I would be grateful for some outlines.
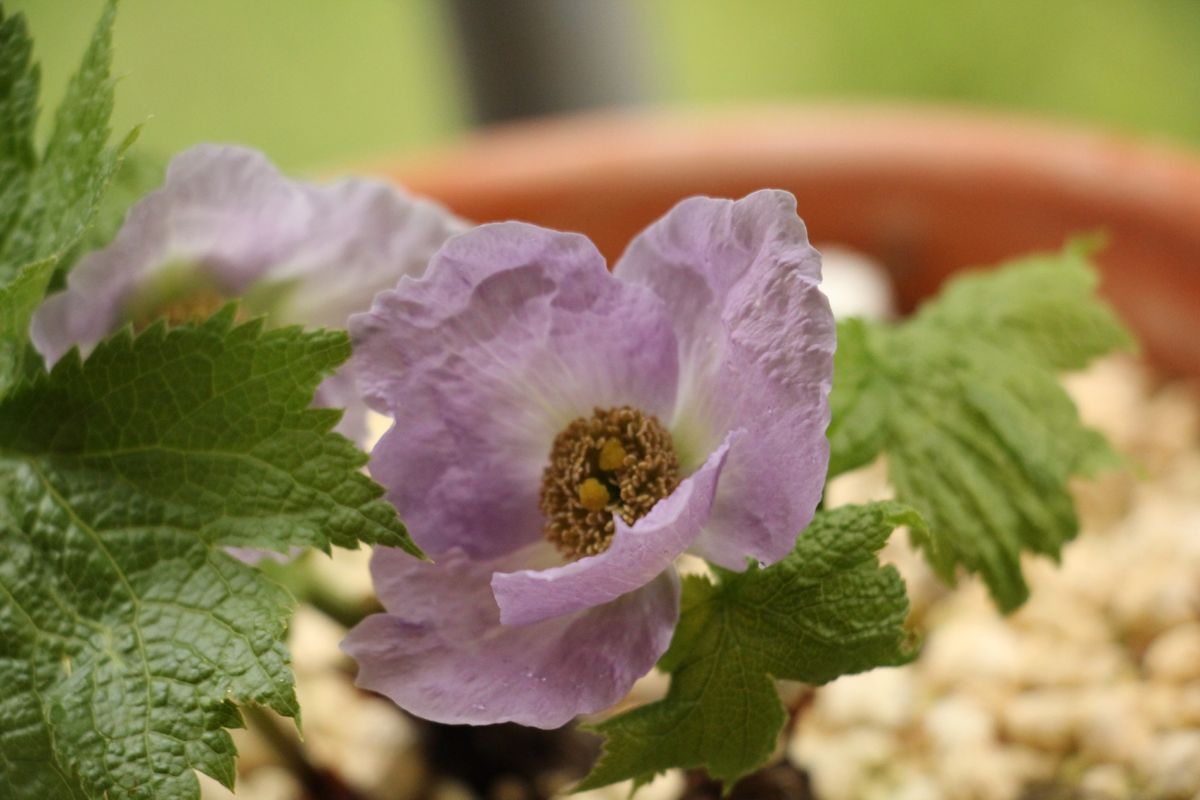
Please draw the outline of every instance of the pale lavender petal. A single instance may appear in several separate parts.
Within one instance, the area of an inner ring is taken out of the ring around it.
[[[616,530],[610,546],[604,552],[564,565],[541,570],[529,569],[509,573],[499,572],[491,580],[503,623],[507,625],[526,625],[602,604],[637,590],[671,567],[675,559],[690,547],[708,520],[726,456],[739,434],[735,432],[713,453],[699,470],[683,481],[670,496],[658,502],[647,515],[630,527],[619,517],[614,518]]]
[[[678,614],[679,581],[672,570],[664,573],[643,588],[614,602],[528,626],[502,626],[489,583],[495,569],[510,569],[544,545],[534,545],[499,561],[475,562],[459,549],[445,554],[437,564],[424,563],[396,550],[378,549],[372,559],[372,572],[387,613],[370,616],[352,630],[341,647],[359,663],[358,685],[383,694],[417,716],[449,724],[487,724],[510,721],[542,728],[557,728],[579,714],[597,712],[621,700],[637,678],[649,671],[668,646]]]
[[[268,559],[277,563],[286,563],[301,553],[303,548],[293,547],[285,554],[274,551],[262,549],[239,547],[225,547],[223,551],[246,564],[256,565]]]
[[[130,230],[130,236],[160,235],[160,262],[184,261],[204,264],[231,295],[239,294],[261,277],[267,269],[291,255],[315,220],[314,211],[302,185],[285,178],[263,154],[249,148],[217,145],[197,145],[171,161],[163,187],[138,204],[153,203],[153,210],[161,214],[162,231]]]
[[[107,335],[121,325],[121,302],[102,295],[97,296],[95,304],[82,303],[82,294],[70,289],[57,293],[45,299],[32,316],[29,334],[32,345],[45,360],[48,369],[74,347],[78,346],[85,357]]]
[[[35,314],[31,328],[32,342],[50,366],[77,344],[84,353],[126,321],[127,305],[169,267],[197,264],[214,289],[233,297],[252,285],[272,265],[291,255],[313,218],[310,204],[302,189],[283,178],[263,155],[245,148],[202,145],[188,150],[170,162],[163,187],[146,196],[131,209],[123,226],[111,244],[84,257],[68,275],[66,290],[49,298]]]
[[[435,203],[409,196],[394,186],[375,180],[347,179],[323,187],[287,179],[259,152],[235,146],[199,145],[171,160],[163,186],[134,206],[111,245],[84,257],[69,275],[67,291],[51,296],[35,316],[31,333],[35,345],[51,365],[75,344],[85,352],[127,320],[130,304],[143,294],[153,295],[158,281],[173,269],[194,275],[198,286],[232,297],[243,297],[249,313],[268,313],[271,323],[344,328],[349,314],[367,310],[376,291],[394,286],[402,276],[420,276],[437,247],[468,226]]]
[[[820,255],[811,247],[790,193],[763,190],[736,202],[697,197],[683,202],[634,240],[614,272],[623,279],[652,288],[667,305],[680,340],[681,374],[678,402],[670,422],[684,466],[696,463],[732,430],[743,429],[746,435],[731,449],[709,521],[693,548],[702,556],[731,569],[743,569],[747,556],[769,564],[786,555],[812,516],[823,488],[828,458],[826,427],[836,325],[820,288]]]
[[[318,386],[313,399],[313,405],[319,407],[343,409],[344,413],[334,430],[362,447],[367,435],[367,409],[358,392],[352,364],[347,363]]]
[[[799,309],[790,319],[805,330],[805,338],[785,337],[735,347],[746,351],[729,358],[714,389],[739,404],[736,424],[746,435],[730,453],[708,523],[696,541],[694,552],[731,570],[744,569],[747,557],[771,565],[792,551],[797,536],[810,523],[822,494],[829,461],[829,444],[824,433],[829,426],[829,374],[836,329],[832,319],[821,320],[829,311],[828,303],[815,287],[807,287],[792,297]],[[788,384],[780,373],[773,373],[765,361],[775,356],[814,376],[811,383]],[[757,343],[763,346],[762,354],[751,351]]]
[[[370,313],[350,318],[359,387],[373,407],[392,414],[396,423],[374,449],[370,470],[385,487],[419,546],[433,555],[458,546],[476,557],[492,557],[542,537],[543,520],[537,506],[541,477],[555,435],[575,418],[590,416],[594,408],[630,405],[653,415],[669,415],[676,399],[678,346],[660,300],[645,288],[623,283],[610,276],[599,253],[586,238],[516,223],[484,226],[450,240],[435,258],[425,280],[403,280],[396,290],[378,295]]]
[[[434,254],[451,236],[467,231],[470,226],[434,202],[409,195],[391,184],[371,179],[346,179],[327,185],[308,188],[314,213],[312,226],[290,259],[270,269],[270,279],[290,286],[274,314],[279,321],[343,328],[349,315],[368,310],[376,292],[395,287],[401,277],[421,278]]]

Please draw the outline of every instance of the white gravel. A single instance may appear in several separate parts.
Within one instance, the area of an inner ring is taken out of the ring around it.
[[[914,598],[913,624],[926,632],[924,652],[912,666],[842,678],[823,688],[797,728],[789,753],[812,773],[819,800],[918,796],[927,800],[1018,800],[1035,784],[1060,783],[1085,791],[1088,800],[1200,800],[1200,398],[1193,385],[1157,385],[1149,373],[1130,358],[1109,358],[1067,383],[1087,422],[1101,428],[1130,459],[1130,468],[1075,487],[1083,524],[1081,538],[1067,546],[1060,567],[1044,559],[1025,559],[1033,595],[1025,607],[1006,619],[995,611],[978,581],[966,578],[954,592],[941,588],[899,535],[889,545],[885,554],[905,574]],[[837,480],[830,497],[836,505],[888,495],[883,464]],[[871,734],[887,735],[892,755],[882,765],[873,756],[883,749]]]

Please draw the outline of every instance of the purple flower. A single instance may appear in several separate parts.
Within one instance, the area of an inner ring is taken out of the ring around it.
[[[729,569],[743,569],[748,558],[769,563],[784,557],[811,518],[823,487],[828,457],[825,435],[836,326],[819,286],[820,262],[788,193],[764,190],[736,202],[699,198],[686,200],[635,239],[612,273],[587,238],[516,223],[488,225],[451,239],[434,258],[427,276],[378,295],[370,312],[350,318],[360,384],[368,403],[396,419],[373,453],[371,468],[433,564],[395,550],[377,549],[371,570],[386,613],[370,616],[350,633],[343,648],[361,664],[358,681],[418,715],[443,722],[480,724],[508,721],[549,728],[614,704],[664,653],[678,617],[679,586],[672,562],[687,550]]]
[[[164,185],[134,206],[112,244],[83,258],[69,275],[67,289],[48,298],[35,315],[30,333],[34,344],[50,366],[76,345],[86,354],[102,339],[129,322],[140,329],[161,316],[175,322],[206,316],[236,296],[248,315],[266,314],[269,324],[344,327],[349,314],[367,309],[375,292],[394,286],[401,276],[421,276],[432,254],[451,236],[467,226],[431,202],[410,197],[384,182],[348,179],[322,186],[288,180],[261,153],[241,147],[201,145],[180,154],[169,165]],[[318,388],[317,404],[348,408],[338,430],[354,439],[364,433],[364,412],[351,374],[345,367]]]

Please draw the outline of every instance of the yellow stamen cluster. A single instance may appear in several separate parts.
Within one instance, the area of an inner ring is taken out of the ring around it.
[[[647,513],[661,499],[670,494],[679,483],[679,466],[670,435],[658,419],[627,406],[607,409],[596,409],[591,417],[575,419],[555,438],[543,477],[540,507],[546,519],[544,535],[569,557],[578,558],[603,552],[610,544],[615,530],[614,513],[631,525]]]
[[[132,321],[135,331],[140,332],[160,319],[164,319],[170,328],[183,323],[203,321],[217,311],[229,300],[214,290],[200,290],[154,308],[150,311],[135,315]]]

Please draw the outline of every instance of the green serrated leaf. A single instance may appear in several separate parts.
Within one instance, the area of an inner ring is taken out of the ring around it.
[[[27,265],[9,283],[0,285],[0,398],[4,397],[21,378],[31,359],[28,340],[28,330],[32,314],[43,298],[54,271],[55,258],[47,258]]]
[[[871,353],[871,331],[865,322],[857,319],[848,319],[838,324],[838,338],[835,356],[835,390],[830,394],[831,422],[827,430],[831,450],[828,471],[831,477],[867,464],[879,454],[884,441],[890,396],[886,389],[886,378],[875,368],[878,358]]]
[[[29,181],[37,163],[34,142],[34,131],[37,114],[37,99],[40,80],[38,68],[31,63],[32,46],[23,16],[5,17],[0,7],[0,242],[5,242],[19,215],[29,188]]]
[[[884,452],[898,499],[914,507],[928,521],[929,531],[912,537],[942,578],[952,583],[959,566],[983,576],[999,608],[1009,612],[1023,603],[1029,592],[1019,565],[1022,551],[1058,556],[1063,544],[1075,537],[1079,525],[1067,486],[1069,478],[1115,462],[1103,437],[1081,425],[1075,407],[1057,382],[1057,371],[1081,367],[1096,356],[1130,344],[1130,338],[1109,308],[1092,297],[1097,278],[1079,247],[1067,247],[1061,254],[1032,257],[989,273],[971,274],[954,281],[911,320],[894,327],[851,320],[839,324],[830,432],[831,476],[862,465]]]
[[[263,331],[259,321],[234,327],[232,306],[203,324],[171,329],[156,325],[135,339],[127,330],[100,344],[85,363],[74,353],[0,402],[0,684],[6,688],[0,701],[0,797],[196,798],[195,768],[231,785],[234,750],[225,728],[240,721],[234,702],[261,704],[291,716],[296,710],[284,638],[291,602],[286,592],[221,549],[229,545],[286,549],[292,545],[355,546],[359,540],[416,550],[379,488],[359,470],[366,458],[347,440],[330,432],[338,412],[308,408],[316,385],[350,354],[344,332]]]
[[[741,574],[721,570],[719,583],[692,576],[684,584],[681,620],[660,667],[673,674],[667,698],[612,718],[596,727],[607,738],[599,764],[577,789],[584,790],[631,778],[643,782],[655,773],[674,767],[706,767],[712,776],[730,783],[764,763],[772,752],[786,717],[772,679],[823,683],[841,675],[907,662],[915,654],[903,626],[908,607],[903,581],[892,567],[881,567],[875,555],[897,525],[924,526],[916,513],[893,502],[820,511],[787,558],[763,570],[753,567]]]
[[[25,368],[28,323],[50,282],[59,259],[83,236],[133,134],[117,147],[108,147],[109,119],[113,103],[113,81],[110,76],[111,29],[116,6],[111,3],[105,9],[80,66],[68,86],[42,159],[37,158],[34,145],[34,127],[37,114],[38,70],[31,62],[31,45],[22,16],[4,17],[0,10],[0,397],[10,390]]]
[[[134,148],[124,153],[119,165],[97,207],[93,221],[76,242],[59,258],[49,291],[56,291],[63,288],[67,274],[81,257],[109,245],[121,227],[130,208],[152,190],[160,186],[164,180],[166,163],[161,159]]]
[[[1060,371],[1081,369],[1095,357],[1133,345],[1131,338],[1109,306],[1093,299],[1099,278],[1088,257],[1089,247],[1071,242],[1059,253],[1039,254],[1013,261],[998,270],[968,273],[950,282],[936,299],[922,307],[919,317],[920,324],[950,335],[968,335],[971,340],[985,340],[1008,351],[1024,355],[1051,369]]]
[[[117,167],[122,147],[110,148],[107,144],[110,132],[109,119],[113,105],[113,81],[110,71],[115,3],[106,6],[80,66],[68,84],[65,96],[58,109],[44,156],[33,172],[14,224],[0,243],[0,281],[5,280],[15,268],[63,251],[81,235],[90,222],[106,186]]]

